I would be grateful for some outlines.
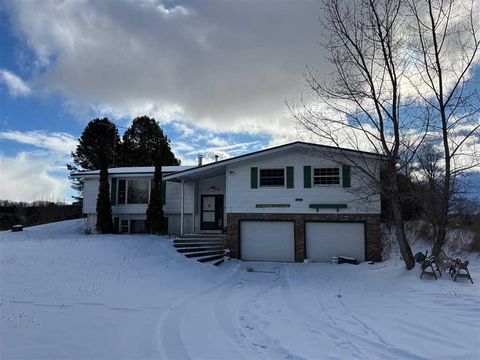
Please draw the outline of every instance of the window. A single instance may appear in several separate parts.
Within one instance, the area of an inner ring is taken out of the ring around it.
[[[314,185],[321,185],[340,184],[340,169],[336,167],[334,168],[315,168],[314,171],[313,179],[314,181]]]
[[[127,219],[122,219],[121,221],[121,225],[120,232],[123,233],[129,233],[129,220]]]
[[[149,185],[149,181],[145,179],[136,179],[134,180],[128,180],[128,185],[127,204],[148,204]]]
[[[260,169],[260,186],[284,186],[285,184],[285,169],[283,168],[277,168],[275,169]]]
[[[132,179],[126,180],[121,178],[118,182],[118,200],[117,204],[148,204],[149,200],[149,195],[150,183],[149,179]]]
[[[125,203],[126,195],[126,180],[119,180],[118,183],[118,202],[119,204],[123,204]]]

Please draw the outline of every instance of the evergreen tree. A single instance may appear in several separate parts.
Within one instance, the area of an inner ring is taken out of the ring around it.
[[[100,119],[97,118],[90,121],[82,133],[81,137],[78,139],[79,143],[75,151],[71,153],[74,164],[67,164],[67,169],[72,173],[81,170],[95,170],[102,168],[102,161],[106,161],[107,168],[118,164],[118,152],[120,145],[120,139],[116,125],[106,118]],[[73,197],[78,201],[82,201],[83,180],[70,177],[72,184],[72,188],[80,192],[80,196]]]
[[[122,153],[122,157],[121,161],[123,166],[156,166],[156,160],[157,154],[162,154],[159,160],[159,166],[163,166],[180,165],[180,161],[175,156],[170,147],[170,141],[158,124],[154,119],[146,116],[142,116],[134,119],[131,126],[125,132],[123,136]]]
[[[110,188],[108,178],[108,166],[106,161],[103,161],[100,171],[99,188],[96,207],[97,216],[97,220],[96,229],[101,233],[113,233],[113,226],[111,206],[110,197]]]
[[[157,165],[155,168],[154,176],[151,191],[149,203],[147,210],[146,227],[147,232],[154,234],[159,233],[163,234],[165,232],[164,223],[163,207],[162,186],[162,175],[161,166]]]

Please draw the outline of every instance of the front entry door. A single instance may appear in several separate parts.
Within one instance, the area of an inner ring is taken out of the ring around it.
[[[201,230],[223,230],[223,223],[224,195],[202,195],[201,200]]]

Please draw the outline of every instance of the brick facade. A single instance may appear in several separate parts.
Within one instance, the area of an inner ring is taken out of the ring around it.
[[[246,213],[227,213],[227,247],[230,249],[232,258],[240,258],[240,252],[239,229],[241,220],[287,220],[295,222],[295,262],[302,262],[305,258],[305,222],[312,221],[347,222],[365,222],[366,258],[367,261],[381,261],[382,245],[380,235],[380,214],[268,214]]]

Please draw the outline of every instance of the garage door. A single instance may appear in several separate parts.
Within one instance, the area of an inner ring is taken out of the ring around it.
[[[321,262],[330,262],[332,256],[342,256],[355,257],[359,261],[365,261],[365,246],[364,223],[323,223],[307,222],[305,226],[306,234],[306,258]]]
[[[275,261],[294,262],[295,258],[294,243],[294,223],[283,221],[242,221],[240,226],[241,248],[241,258],[244,260],[267,261]]]

